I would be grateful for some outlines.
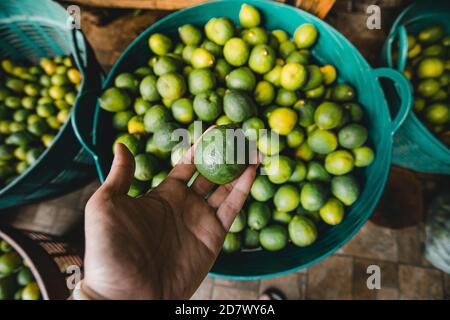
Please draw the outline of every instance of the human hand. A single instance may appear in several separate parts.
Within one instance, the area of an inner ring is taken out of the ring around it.
[[[109,175],[104,183],[89,200],[86,207],[85,226],[86,231],[85,276],[82,289],[92,298],[105,299],[187,299],[191,297],[211,268],[222,247],[226,233],[245,202],[256,174],[256,165],[250,165],[238,179],[226,185],[220,186],[205,200],[215,185],[199,174],[190,188],[187,183],[195,172],[193,161],[193,148],[187,151],[180,163],[172,169],[167,178],[156,188],[149,193],[139,198],[132,198],[127,195],[133,177],[135,165],[134,158],[124,145],[118,143],[115,147],[115,157]]]

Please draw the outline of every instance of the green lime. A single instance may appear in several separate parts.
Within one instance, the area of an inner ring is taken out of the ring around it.
[[[259,236],[259,240],[262,247],[267,250],[272,251],[278,251],[282,249],[287,246],[288,240],[288,233],[285,227],[278,225],[270,225],[261,230]]]
[[[308,55],[306,55],[298,51],[294,51],[288,55],[286,59],[286,63],[296,63],[300,64],[305,65],[307,64],[309,60]]]
[[[278,29],[276,29],[271,32],[273,36],[275,36],[279,43],[281,43],[285,41],[289,40],[289,36],[284,30]]]
[[[35,108],[36,102],[37,101],[36,97],[26,96],[22,98],[21,103],[21,104],[24,109],[31,110]]]
[[[287,41],[289,40],[281,42],[278,49],[278,52],[281,56],[283,59],[287,59],[288,56],[297,50],[296,45],[291,41]]]
[[[331,153],[326,156],[325,161],[325,167],[328,172],[334,175],[343,175],[349,173],[353,168],[354,164],[354,160],[353,156],[349,151],[343,150],[339,150]]]
[[[5,83],[5,86],[9,89],[17,93],[19,93],[23,92],[25,84],[25,82],[19,79],[13,78],[8,78]]]
[[[14,251],[11,251],[0,256],[0,274],[3,276],[7,276],[13,273],[22,263],[22,259],[18,253]]]
[[[17,274],[17,283],[22,286],[25,286],[34,281],[34,277],[29,268],[23,267]]]
[[[336,225],[340,223],[343,219],[345,210],[344,206],[341,201],[335,198],[330,198],[319,211],[321,219],[326,223],[330,225]]]
[[[160,98],[160,96],[158,92],[156,84],[157,82],[156,77],[152,75],[147,75],[149,76],[144,77],[141,82],[139,86],[139,90],[141,95],[144,100],[152,102],[158,101]]]
[[[245,212],[246,211],[241,210],[233,222],[229,230],[229,232],[235,233],[239,233],[240,232],[245,228],[247,220],[247,216]]]
[[[29,148],[25,146],[18,146],[14,151],[14,155],[17,159],[21,161],[25,161],[26,159],[26,152],[27,152]],[[0,156],[0,160],[2,160],[1,158]]]
[[[145,154],[142,154],[136,155],[135,160],[136,166],[134,176],[137,180],[144,181],[150,181],[156,173],[157,161],[155,157],[149,154],[143,153]]]
[[[36,282],[31,282],[23,288],[21,297],[23,301],[24,300],[39,300],[40,298],[40,291],[38,286]]]
[[[194,117],[194,112],[192,100],[188,98],[182,98],[177,100],[172,104],[171,108],[172,114],[174,119],[179,122],[185,124],[191,123],[193,121]]]
[[[155,54],[160,55],[164,55],[170,52],[172,48],[173,44],[171,39],[165,35],[158,33],[151,35],[149,39],[149,46],[150,48]]]
[[[14,155],[14,152],[12,147],[7,145],[0,145],[0,161],[7,161],[13,159]]]
[[[26,120],[31,113],[32,115],[32,112],[28,110],[22,109],[15,111],[13,115],[13,120],[17,122],[26,122]]]
[[[314,156],[314,152],[311,149],[307,141],[305,141],[296,149],[295,154],[296,158],[306,161],[310,161]]]
[[[186,24],[178,28],[178,33],[180,37],[184,44],[196,46],[200,44],[203,38],[201,30],[191,24]]]
[[[232,253],[238,251],[241,247],[241,237],[239,234],[233,233],[227,233],[225,237],[223,246],[222,250],[226,253]]]
[[[269,156],[277,154],[281,152],[285,147],[285,140],[281,137],[275,132],[271,130],[268,131],[262,132],[261,131],[257,144],[258,150],[265,154]]]
[[[300,99],[294,104],[293,109],[297,110],[298,116],[298,124],[303,127],[307,127],[313,124],[314,124],[314,118],[315,108],[314,104],[310,101],[304,99]]]
[[[438,80],[434,79],[426,79],[421,81],[420,81],[417,87],[417,92],[424,97],[429,98],[433,96],[439,91],[440,87]]]
[[[307,140],[309,146],[313,152],[324,155],[328,154],[336,149],[338,145],[338,140],[336,136],[332,131],[326,130],[317,129],[310,133]]]
[[[128,133],[133,134],[140,135],[145,134],[145,126],[143,121],[143,117],[138,115],[135,115],[129,120],[127,125]]]
[[[128,94],[122,89],[113,87],[108,89],[104,92],[100,98],[100,107],[106,110],[111,112],[115,112],[122,111],[127,109],[131,103],[131,100]]]
[[[434,78],[438,77],[442,75],[444,71],[444,63],[441,59],[432,57],[428,58],[426,58],[422,59],[417,67],[417,74],[419,78]]]
[[[256,78],[252,71],[247,67],[242,67],[234,70],[229,73],[225,78],[228,89],[232,89],[246,91],[253,91],[256,85]]]
[[[267,201],[273,197],[275,193],[275,186],[271,183],[267,177],[268,176],[260,175],[255,178],[255,179],[252,186],[250,191],[252,196],[255,200],[263,202]]]
[[[432,45],[426,48],[422,51],[422,56],[427,57],[443,57],[445,54],[445,50],[443,46],[442,45],[434,44],[436,45]]]
[[[338,126],[342,119],[342,108],[338,105],[332,102],[324,102],[319,105],[315,111],[314,116],[314,120],[317,125],[320,129],[332,129]]]
[[[32,148],[26,152],[26,161],[28,165],[31,165],[39,158],[43,151],[41,148]]]
[[[202,42],[201,47],[207,50],[211,53],[217,58],[219,58],[221,57],[223,53],[222,46],[217,44],[214,42],[212,41],[206,40]]]
[[[223,54],[225,59],[230,65],[235,66],[240,66],[244,65],[247,61],[249,57],[250,53],[248,44],[240,38],[235,37],[228,40],[225,44],[223,50]]]
[[[186,90],[186,85],[184,79],[180,74],[176,73],[168,73],[161,75],[158,79],[156,84],[158,92],[163,98],[173,100],[177,99],[183,96]]]
[[[21,132],[17,132],[10,135],[5,139],[5,143],[9,145],[22,146],[26,146],[30,144],[34,141],[34,137],[28,132],[24,131],[19,131]]]
[[[321,85],[323,81],[323,75],[319,67],[315,65],[308,65],[310,66],[306,66],[306,69],[308,76],[306,83],[302,86],[302,90],[306,91],[317,88],[317,87],[321,86]]]
[[[300,146],[303,142],[305,139],[305,134],[302,128],[298,127],[295,127],[286,137],[287,144],[289,148],[296,148]]]
[[[123,134],[118,137],[115,139],[113,146],[117,143],[121,143],[125,145],[132,154],[135,155],[140,151],[140,147],[141,147],[139,140],[136,136],[129,134]]]
[[[443,37],[445,31],[442,25],[438,24],[433,24],[421,30],[417,36],[419,41],[426,44],[433,43],[437,41]]]
[[[351,120],[354,122],[358,122],[362,121],[364,114],[364,112],[361,106],[357,103],[345,103],[343,106],[344,109],[349,111],[350,112]]]
[[[56,116],[58,120],[61,124],[65,124],[68,120],[70,116],[70,111],[68,110],[60,110]]]
[[[145,130],[148,132],[155,132],[161,127],[167,123],[170,119],[170,115],[168,109],[160,105],[155,105],[146,111],[143,119]]]
[[[368,166],[373,162],[374,158],[374,153],[372,149],[366,146],[362,146],[352,150],[352,151],[354,158],[354,163],[355,167],[364,167]]]
[[[275,210],[272,215],[272,220],[281,224],[290,224],[288,223],[292,220],[292,216],[291,213]]]
[[[153,68],[153,72],[158,76],[160,76],[167,73],[180,71],[182,65],[180,60],[177,58],[171,57],[173,56],[165,55],[167,56],[162,56],[158,58],[154,64]]]
[[[297,113],[292,109],[284,107],[276,109],[272,111],[268,117],[268,122],[271,129],[275,132],[280,135],[287,135],[293,130],[297,123]]]
[[[260,27],[254,27],[247,30],[244,30],[241,35],[245,42],[252,46],[260,45],[261,44],[265,44],[268,42],[269,38],[267,33],[266,30]]]
[[[254,103],[250,97],[244,92],[236,90],[229,90],[225,95],[223,99],[223,106],[225,114],[235,123],[241,122],[253,116],[256,112],[256,107]]]
[[[425,119],[430,123],[438,125],[448,123],[450,120],[450,109],[448,105],[444,103],[440,102],[431,105],[425,109],[424,114]]]
[[[263,76],[264,80],[265,80],[277,87],[280,86],[282,66],[278,65],[275,65],[272,70],[271,70],[268,72]]]
[[[335,197],[341,201],[348,206],[352,205],[358,198],[360,192],[358,183],[355,178],[351,175],[346,175],[342,176],[338,176],[333,178],[331,182],[331,191]]]
[[[245,28],[250,28],[258,26],[261,22],[261,16],[259,12],[256,8],[252,6],[247,4],[243,4],[241,7],[239,14],[239,18],[241,26]]]
[[[346,126],[339,130],[338,135],[338,139],[340,146],[348,149],[352,149],[357,148],[363,145],[366,141],[368,137],[368,132],[366,128],[358,124],[353,123]]]
[[[56,107],[52,104],[44,104],[42,105],[38,105],[36,108],[36,114],[42,118],[46,118],[55,115],[58,111]]]
[[[220,18],[213,18],[208,21],[205,26],[205,33],[208,39],[219,45],[223,46],[229,39],[233,37],[234,33],[234,26],[232,22],[227,18],[222,17]]]
[[[331,176],[330,175],[322,164],[316,161],[312,161],[308,163],[307,170],[306,179],[309,181],[327,182],[331,180]]]
[[[217,60],[214,70],[217,77],[220,82],[224,82],[226,78],[226,76],[230,73],[232,69],[230,65],[227,62],[227,61],[221,58]]]
[[[259,44],[254,47],[251,51],[250,56],[248,62],[248,66],[255,72],[261,74],[265,74],[273,68],[275,64],[275,53],[273,49],[269,46],[264,44]]]
[[[11,133],[9,128],[11,123],[11,121],[9,120],[1,120],[0,123],[0,133],[6,135]]]
[[[149,75],[152,75],[153,72],[151,68],[150,67],[142,66],[143,67],[138,67],[133,73],[135,77],[137,77],[138,80],[140,80]]]
[[[273,183],[278,184],[282,184],[288,181],[292,174],[294,169],[294,164],[292,160],[288,157],[283,155],[275,155],[265,160],[264,165],[264,169],[269,179]]]
[[[127,194],[128,194],[128,196],[135,198],[140,196],[144,194],[148,191],[148,182],[144,181],[140,181],[136,179],[133,179],[129,190]]]
[[[185,153],[189,148],[191,146],[186,146],[182,144],[181,144],[174,147],[171,152],[171,164],[173,168],[182,158]]]
[[[215,60],[215,58],[213,54],[212,54],[207,50],[203,48],[196,48],[192,53],[191,59],[190,61],[192,66],[197,69],[210,67],[214,64]]]
[[[304,180],[306,176],[307,170],[305,164],[299,160],[297,160],[295,164],[295,166],[293,172],[288,181],[291,182],[300,182]]]
[[[29,132],[36,136],[41,136],[48,130],[48,126],[47,122],[43,119],[39,119],[39,120],[34,122],[31,124],[29,124],[27,128]]]
[[[322,85],[321,85],[316,88],[305,91],[305,94],[306,98],[313,99],[318,99],[325,95],[325,87]]]
[[[50,147],[50,146],[54,140],[55,136],[55,135],[47,133],[41,136],[41,140],[43,144],[46,148]]]
[[[141,97],[137,97],[133,105],[133,108],[137,115],[144,115],[149,108],[150,110],[151,104],[147,101],[145,100]],[[125,112],[127,111],[123,111],[121,112]]]
[[[52,85],[48,90],[49,90],[48,92],[50,97],[55,100],[59,100],[63,99],[66,93],[67,93],[67,89],[64,87],[56,86]]]
[[[216,79],[212,71],[208,69],[193,69],[189,74],[188,78],[188,82],[189,90],[191,94],[196,95],[206,91],[214,89],[216,85]]]
[[[327,198],[327,192],[323,185],[317,182],[309,182],[304,184],[301,190],[300,197],[301,204],[304,209],[311,211],[316,211],[320,209],[324,204]]]
[[[248,216],[247,220],[248,226],[254,230],[260,230],[266,226],[269,222],[271,217],[271,212],[270,208],[266,203],[254,201],[255,202],[251,202],[248,208]]]
[[[20,107],[21,105],[21,100],[19,97],[13,96],[8,96],[5,100],[5,106],[12,109],[16,109]]]
[[[280,106],[287,107],[289,107],[295,104],[297,100],[297,93],[294,91],[288,90],[284,88],[279,88],[277,92],[275,103]]]
[[[3,240],[0,240],[0,251],[4,252],[2,253],[7,253],[12,251],[13,250],[12,248],[7,241]]]
[[[168,174],[166,171],[161,171],[152,178],[151,187],[151,188],[155,188],[164,181]]]
[[[244,246],[247,248],[255,248],[259,247],[260,243],[259,242],[259,231],[251,229],[252,228],[246,228],[245,232],[244,233]]]
[[[216,125],[225,125],[232,124],[233,122],[232,120],[228,118],[229,117],[225,115],[221,115],[216,121]]]
[[[300,194],[298,189],[292,185],[286,184],[280,187],[276,192],[274,196],[274,204],[277,210],[285,212],[289,212],[295,210],[300,203]]]
[[[37,96],[39,93],[40,88],[39,87],[37,84],[29,83],[24,86],[24,93],[29,96]]]
[[[55,105],[57,109],[61,110],[65,109],[69,109],[70,107],[66,101],[62,100],[56,100],[55,102],[54,100],[54,105]]]
[[[289,236],[291,240],[296,246],[303,247],[310,245],[316,241],[317,237],[317,231],[316,227],[312,221],[306,217],[295,215],[292,219],[288,226]]]
[[[170,152],[174,146],[178,143],[177,139],[172,135],[175,130],[178,129],[178,125],[174,123],[167,123],[159,128],[154,134],[153,138],[156,145],[161,151],[166,152]]]
[[[259,118],[255,117],[252,117],[243,122],[242,127],[242,131],[243,129],[244,133],[248,140],[257,140],[259,136],[261,128],[263,130],[265,126],[263,121]]]
[[[293,39],[297,47],[301,49],[304,48],[308,48],[312,46],[315,42],[317,38],[318,34],[318,33],[317,29],[313,25],[309,23],[306,23],[301,25],[295,30]]]
[[[282,87],[288,90],[292,90],[292,91],[300,89],[305,83],[307,79],[307,72],[304,66],[300,64],[296,63],[286,63],[283,67],[281,72],[280,83]]]
[[[193,103],[193,109],[200,120],[211,122],[215,120],[222,112],[223,108],[222,103],[222,99],[216,92],[212,91],[207,91],[209,92],[204,92],[199,94],[195,96]]]
[[[322,73],[323,77],[323,81],[326,85],[330,85],[331,84],[336,80],[337,76],[337,72],[335,67],[329,64],[321,67],[320,66],[320,70]]]
[[[55,74],[51,76],[51,84],[55,86],[62,86],[68,83],[69,80],[65,74]]]
[[[270,82],[266,81],[261,81],[256,84],[256,86],[254,92],[254,98],[257,104],[261,106],[266,106],[273,102],[273,101],[275,97],[275,89],[273,85]]]
[[[23,123],[16,122],[12,122],[10,125],[9,131],[12,133],[18,132],[22,131],[26,129],[26,125]]]

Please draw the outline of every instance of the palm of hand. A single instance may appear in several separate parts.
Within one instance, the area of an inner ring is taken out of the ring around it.
[[[130,198],[126,193],[131,182],[134,169],[134,160],[125,148],[120,145],[116,150],[116,156],[110,173],[104,184],[89,201],[86,210],[86,236],[85,283],[88,293],[95,297],[118,299],[152,299],[165,298],[178,299],[189,298],[196,290],[212,266],[222,246],[226,233],[243,204],[247,195],[255,175],[255,166],[250,166],[242,176],[230,184],[220,187],[205,201],[205,197],[215,186],[200,175],[190,188],[186,184],[195,171],[194,164],[179,164],[171,172],[165,181],[150,193],[137,199]],[[192,158],[192,149],[185,156],[184,160]]]

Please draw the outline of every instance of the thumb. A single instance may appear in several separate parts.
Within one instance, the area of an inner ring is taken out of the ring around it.
[[[126,146],[120,143],[117,143],[114,148],[115,156],[109,173],[103,185],[105,189],[112,193],[117,194],[126,194],[129,189],[133,179],[135,168],[135,161],[133,156]]]

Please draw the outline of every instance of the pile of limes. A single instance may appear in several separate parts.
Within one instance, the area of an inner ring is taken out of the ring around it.
[[[1,60],[0,81],[0,188],[5,186],[28,168],[52,142],[60,128],[64,125],[69,117],[71,108],[74,104],[81,81],[81,74],[73,65],[72,60],[68,57],[57,56],[53,58],[41,58],[39,66],[26,64],[8,59]]]
[[[251,189],[251,196],[226,237],[223,251],[232,252],[244,248],[261,247],[273,251],[283,249],[289,241],[298,246],[308,246],[318,238],[316,225],[323,222],[330,225],[339,224],[344,217],[345,209],[358,199],[360,187],[353,171],[371,164],[374,158],[374,151],[367,145],[368,131],[364,126],[363,108],[356,101],[356,91],[349,83],[337,83],[337,69],[331,65],[319,65],[314,59],[310,50],[320,36],[313,24],[305,23],[297,28],[292,39],[283,29],[269,31],[260,26],[262,18],[255,6],[243,4],[239,13],[240,26],[236,26],[226,17],[211,18],[204,26],[184,25],[178,28],[178,38],[158,33],[149,36],[149,46],[153,54],[145,66],[117,75],[113,86],[107,89],[100,98],[100,107],[113,113],[113,126],[118,132],[115,142],[124,143],[136,157],[135,179],[128,195],[139,196],[156,186],[165,178],[171,165],[175,165],[187,148],[170,139],[172,132],[178,128],[188,128],[191,143],[197,140],[199,134],[194,131],[194,120],[203,120],[203,130],[213,124],[221,125],[236,124],[242,128],[247,138],[256,142],[258,148],[265,156],[262,166],[265,173],[258,176]]]
[[[421,30],[416,35],[408,34],[408,62],[404,72],[405,76],[413,82],[415,94],[413,105],[413,109],[431,131],[438,136],[450,136],[450,35],[446,35],[444,27],[438,24],[434,24],[426,27]]]
[[[4,240],[0,240],[0,300],[40,300],[40,291],[32,273],[29,268],[25,265],[23,260],[17,252],[13,250],[11,246]]]

